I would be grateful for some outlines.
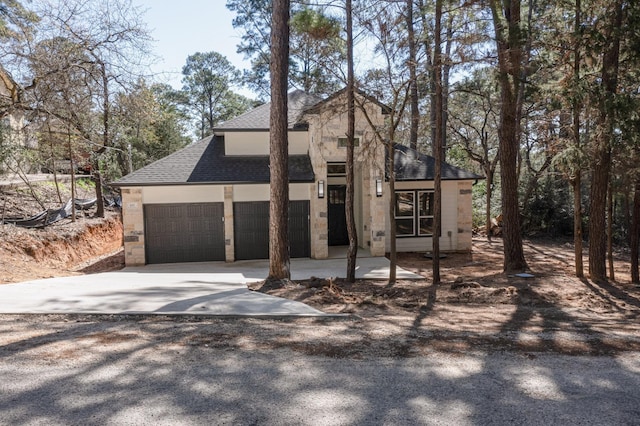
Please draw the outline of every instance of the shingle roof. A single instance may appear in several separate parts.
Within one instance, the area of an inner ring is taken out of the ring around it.
[[[401,181],[410,181],[433,180],[435,175],[435,158],[418,152],[407,146],[396,144],[395,146],[394,165],[396,180]],[[441,170],[441,176],[442,180],[467,180],[484,179],[483,177],[443,162]]]
[[[237,117],[227,121],[214,129],[214,131],[247,130],[268,130],[270,127],[270,103],[266,103]],[[288,128],[292,129],[300,124],[300,120],[304,111],[322,100],[319,96],[306,93],[300,90],[296,90],[288,94]]]
[[[112,185],[119,186],[138,186],[161,185],[214,183],[226,182],[243,183],[253,182],[262,183],[268,183],[270,179],[269,160],[268,156],[224,156],[224,138],[215,136],[206,138],[119,179]],[[291,155],[289,159],[289,182],[311,182],[315,179],[309,155]]]

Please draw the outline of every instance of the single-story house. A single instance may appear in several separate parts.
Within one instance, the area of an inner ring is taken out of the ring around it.
[[[126,176],[114,183],[122,192],[125,256],[127,265],[197,261],[259,259],[268,257],[269,211],[269,104],[265,104],[226,122],[215,129],[214,134]],[[348,245],[345,216],[346,103],[344,90],[326,99],[295,90],[289,94],[289,173],[290,215],[289,228],[291,257],[328,258],[331,246]],[[359,245],[375,256],[383,256],[389,247],[389,199],[394,196],[396,208],[397,251],[430,251],[432,242],[434,159],[402,145],[395,146],[395,194],[390,194],[385,172],[385,148],[377,141],[370,124],[383,127],[389,108],[371,98],[359,93],[359,98],[370,119],[359,108],[356,113],[356,130],[355,213]],[[444,163],[442,170],[443,205],[441,251],[467,251],[471,249],[472,215],[472,183],[482,177]]]

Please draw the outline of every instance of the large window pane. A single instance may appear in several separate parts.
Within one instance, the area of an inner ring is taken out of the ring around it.
[[[433,215],[434,193],[431,191],[419,191],[418,194],[419,201],[418,216],[418,235],[423,236],[429,236],[433,235]]]
[[[420,217],[433,216],[433,204],[434,192],[419,192],[419,200],[420,206],[419,213]]]
[[[338,146],[339,148],[343,148],[347,147],[347,145],[348,141],[346,137],[339,137],[338,140]],[[354,147],[358,147],[359,145],[359,137],[354,137]]]
[[[345,176],[346,174],[346,164],[344,163],[328,163],[327,166],[327,176]]]
[[[433,218],[420,218],[420,225],[419,234],[422,236],[429,235],[433,235]]]
[[[414,192],[396,192],[396,198],[395,213],[396,217],[414,217]]]
[[[409,218],[407,219],[396,219],[396,236],[402,236],[413,235],[415,234],[414,227],[414,218]]]

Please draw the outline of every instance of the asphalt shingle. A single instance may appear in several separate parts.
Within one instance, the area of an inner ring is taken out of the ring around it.
[[[396,144],[395,146],[394,165],[396,181],[410,181],[433,180],[435,176],[435,158],[418,152],[407,146]],[[442,180],[468,180],[483,179],[483,177],[443,162],[441,170],[441,176]]]
[[[270,127],[270,103],[266,103],[256,108],[226,122],[215,128],[214,131],[228,131],[232,130],[236,131],[249,130],[268,130]],[[319,96],[306,93],[300,90],[296,90],[288,94],[288,125],[289,129],[294,129],[301,123],[301,119],[304,111],[322,101]]]
[[[268,183],[270,179],[269,160],[268,156],[234,156],[228,157],[224,155],[224,138],[220,136],[215,136],[204,139],[153,163],[126,176],[115,182],[115,186],[132,186],[188,184],[232,182],[237,183]],[[289,182],[311,182],[315,179],[309,155],[294,155],[289,157]]]

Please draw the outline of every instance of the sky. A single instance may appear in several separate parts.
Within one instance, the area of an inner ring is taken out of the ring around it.
[[[157,77],[159,81],[166,82],[177,88],[181,87],[181,70],[185,63],[188,56],[197,52],[206,52],[215,51],[227,57],[230,62],[239,69],[248,68],[248,62],[243,60],[243,55],[236,54],[236,46],[240,40],[240,31],[233,28],[232,21],[235,15],[225,7],[226,0],[134,0],[134,4],[139,5],[145,12],[143,17],[154,40],[153,47],[154,53],[159,57],[158,62],[152,68],[153,73],[163,73]]]

